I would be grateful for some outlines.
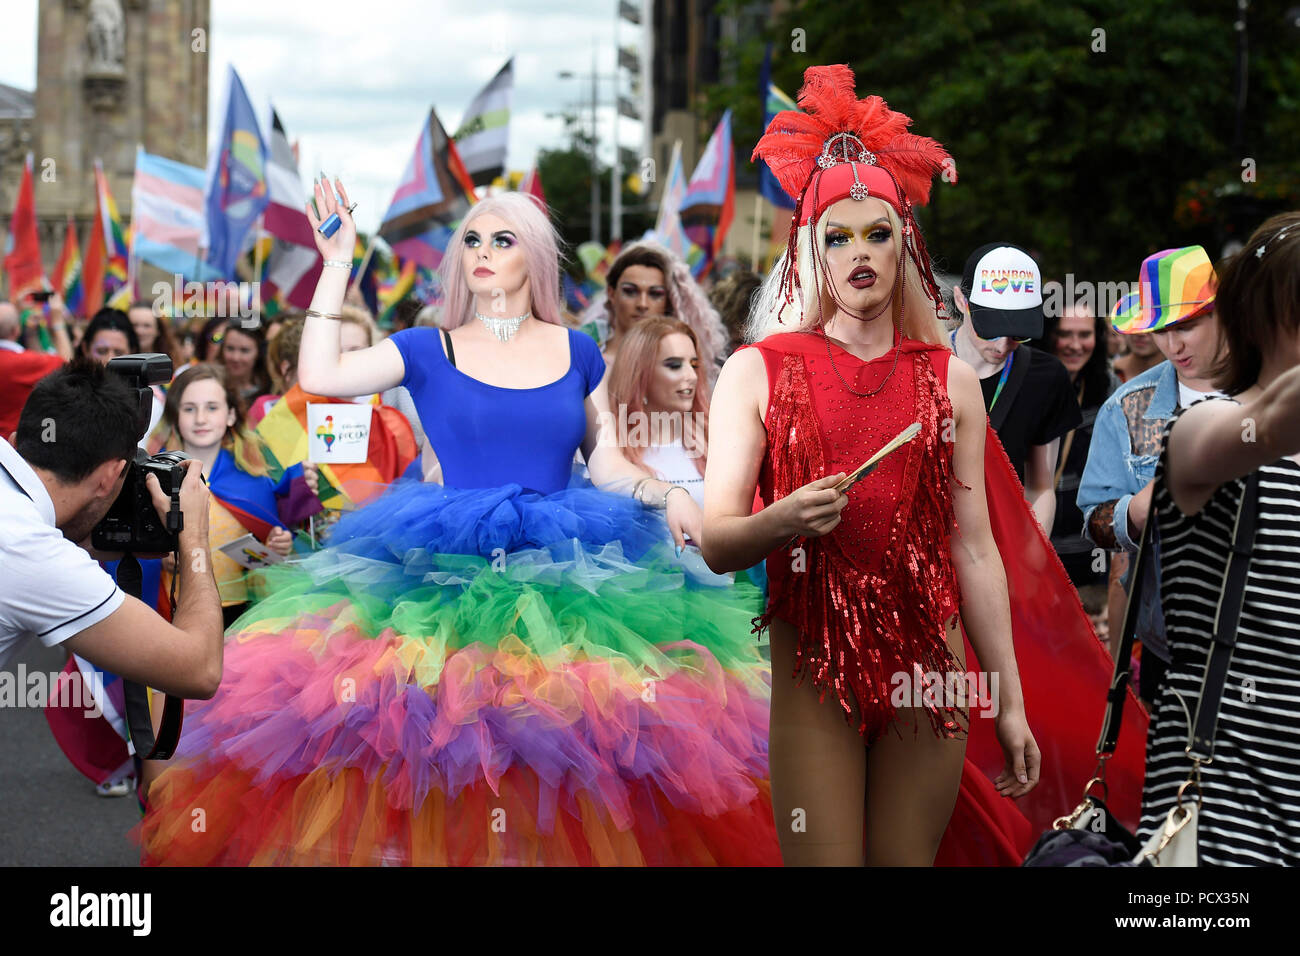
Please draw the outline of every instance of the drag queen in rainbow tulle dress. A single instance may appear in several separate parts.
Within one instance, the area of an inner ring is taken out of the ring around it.
[[[368,350],[339,357],[337,321],[309,316],[299,374],[313,393],[360,394],[402,383],[411,391],[443,470],[445,485],[400,481],[370,505],[342,518],[324,550],[268,571],[269,597],[254,606],[228,632],[222,688],[211,701],[190,703],[178,756],[153,786],[139,834],[146,862],[160,864],[779,864],[767,780],[766,740],[770,675],[750,632],[762,596],[742,575],[731,585],[710,574],[690,551],[679,558],[669,534],[699,533],[699,507],[628,463],[602,428],[604,362],[593,340],[559,326],[555,232],[528,198],[513,194],[478,202],[451,239],[444,263],[448,328],[466,327],[446,340],[437,328],[409,329]],[[461,370],[514,347],[536,348],[536,370],[563,348],[567,336],[568,372],[535,388],[494,386]],[[336,312],[349,272],[327,262],[349,258],[355,231],[345,205],[317,183],[316,205],[343,218],[343,229],[318,243],[327,263],[312,309]],[[504,331],[493,291],[526,314]],[[584,457],[602,490],[572,478],[576,450]],[[522,260],[524,285],[510,286]]]

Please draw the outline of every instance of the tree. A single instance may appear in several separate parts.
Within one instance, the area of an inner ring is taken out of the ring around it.
[[[1141,258],[1160,249],[1199,241],[1216,257],[1226,232],[1226,212],[1199,223],[1174,221],[1178,197],[1187,184],[1205,179],[1241,183],[1243,156],[1232,155],[1236,55],[1235,4],[1221,0],[1096,0],[1088,3],[1054,4],[1009,0],[954,2],[919,0],[853,16],[841,2],[793,2],[763,36],[729,48],[737,81],[710,91],[711,106],[732,105],[741,153],[760,135],[761,115],[755,89],[765,40],[774,42],[773,80],[793,96],[808,65],[848,62],[857,74],[859,94],[877,93],[914,119],[913,131],[940,140],[955,158],[959,182],[936,184],[932,206],[918,212],[932,254],[941,268],[959,272],[969,252],[984,242],[1005,238],[1039,254],[1047,278],[1073,271],[1077,280],[1134,279]],[[1252,12],[1247,155],[1281,182],[1294,167],[1300,132],[1296,109],[1300,31],[1285,31],[1269,3],[1269,13]],[[1272,205],[1300,202],[1282,186]]]
[[[592,170],[590,136],[580,128],[576,115],[566,115],[566,131],[570,143],[563,149],[538,151],[537,166],[555,224],[567,246],[571,249],[590,239],[591,183]],[[654,225],[654,217],[644,198],[629,189],[624,181],[623,188],[623,234],[626,242],[638,238]],[[598,163],[602,216],[600,230],[602,240],[608,244],[610,236],[610,168],[602,163]],[[570,261],[571,271],[575,278],[581,278],[581,267]]]

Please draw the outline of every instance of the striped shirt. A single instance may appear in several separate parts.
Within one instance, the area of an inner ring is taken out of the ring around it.
[[[1286,458],[1261,468],[1258,523],[1235,647],[1223,693],[1213,759],[1202,771],[1203,800],[1199,820],[1199,848],[1201,865],[1300,865],[1300,464]],[[1149,736],[1140,838],[1144,840],[1162,824],[1192,766],[1185,752],[1189,719],[1198,701],[1237,510],[1246,482],[1245,476],[1219,487],[1198,515],[1184,516],[1174,504],[1164,477],[1167,462],[1161,455],[1154,494],[1161,551],[1162,601],[1172,661],[1154,708]]]

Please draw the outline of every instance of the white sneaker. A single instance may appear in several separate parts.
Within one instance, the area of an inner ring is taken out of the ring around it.
[[[110,781],[97,785],[96,794],[101,797],[120,797],[127,796],[134,788],[134,777],[129,776],[115,781]]]

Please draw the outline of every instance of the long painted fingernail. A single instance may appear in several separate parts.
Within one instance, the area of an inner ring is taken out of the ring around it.
[[[676,556],[679,557],[683,554],[683,546],[677,545],[675,548]]]

